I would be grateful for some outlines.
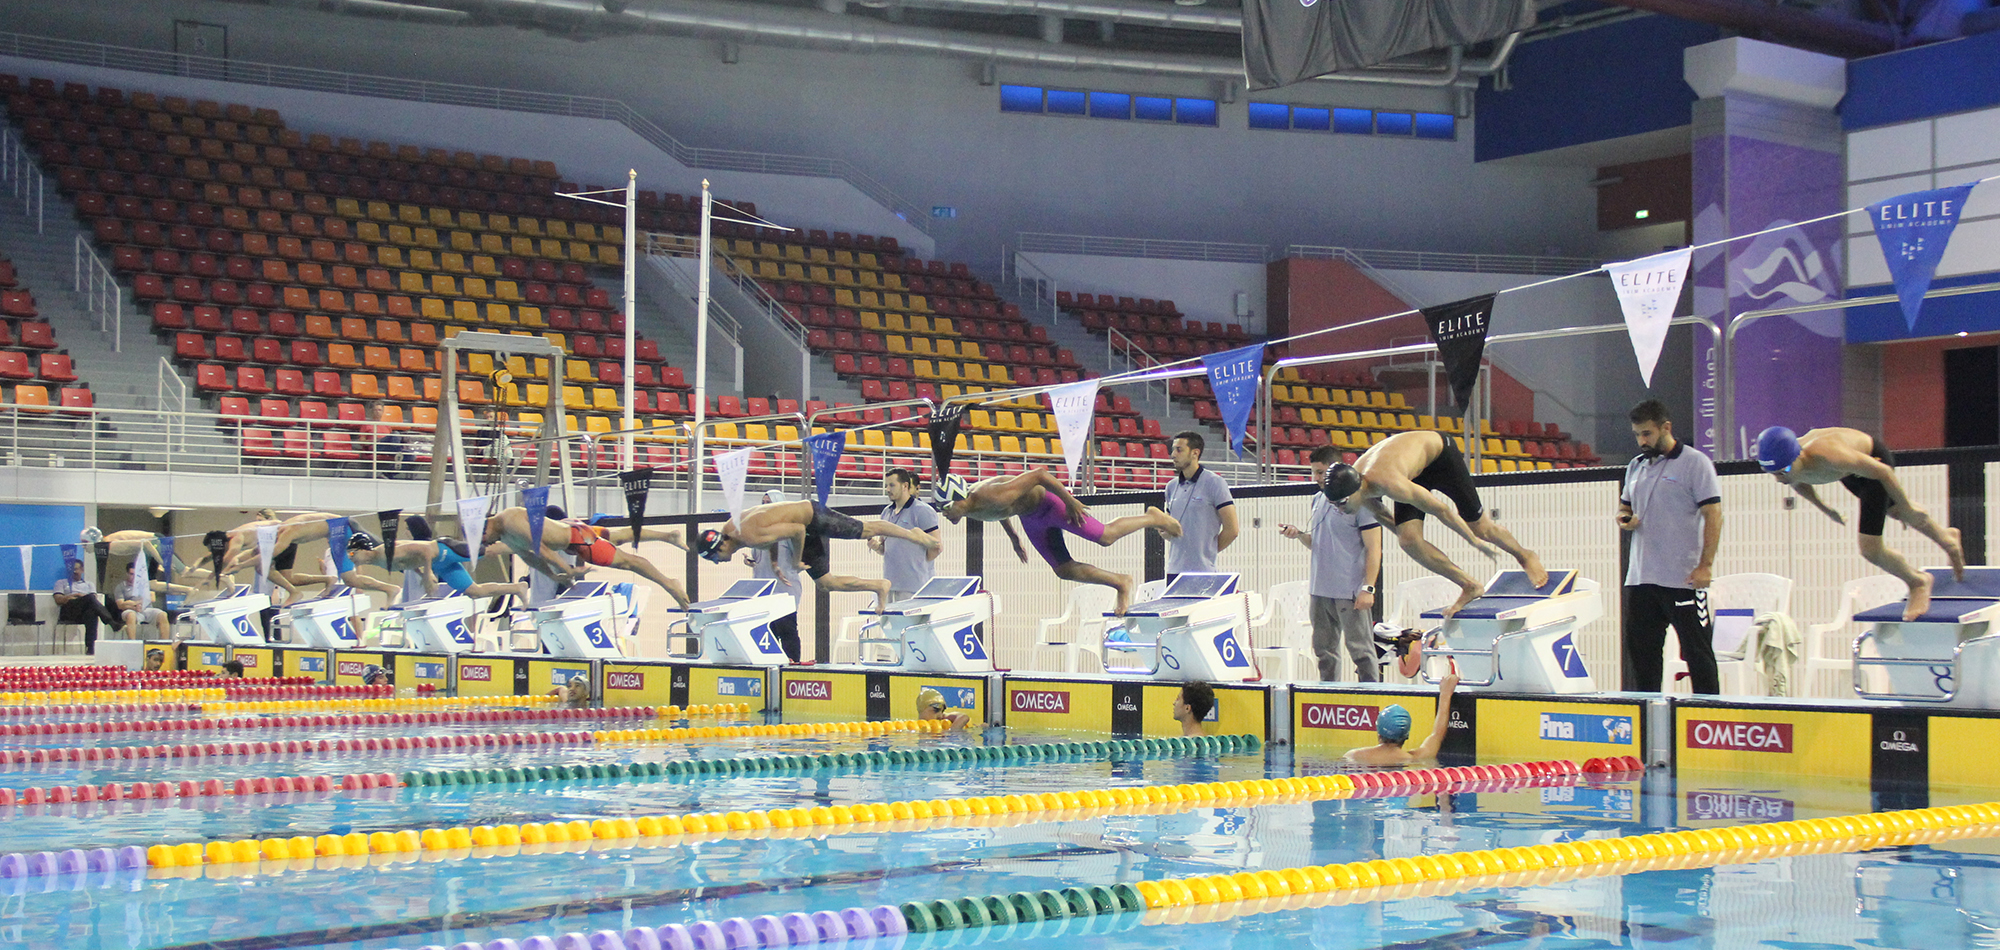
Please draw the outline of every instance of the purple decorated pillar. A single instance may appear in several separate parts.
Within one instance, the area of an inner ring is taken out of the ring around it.
[[[1724,332],[1733,318],[1747,312],[1836,301],[1842,294],[1842,220],[1793,225],[1844,210],[1843,132],[1834,109],[1846,90],[1843,59],[1737,37],[1688,48],[1684,60],[1684,77],[1697,94],[1692,129],[1693,240],[1697,247],[1727,238],[1777,230],[1695,251],[1692,263],[1693,311]],[[1742,324],[1731,345],[1726,369],[1708,339],[1697,334],[1695,363],[1698,393],[1694,442],[1720,459],[1744,457],[1743,440],[1775,423],[1799,431],[1841,423],[1843,316],[1838,309],[1823,312],[1767,317]],[[1712,364],[1730,375],[1719,391],[1707,387],[1706,370]]]

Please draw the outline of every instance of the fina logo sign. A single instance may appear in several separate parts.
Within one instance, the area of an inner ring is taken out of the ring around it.
[[[472,681],[489,682],[493,679],[491,666],[483,664],[462,664],[458,668],[458,677],[460,681]]]
[[[1539,738],[1547,740],[1627,745],[1632,744],[1635,730],[1630,716],[1599,716],[1543,712],[1539,714]]]
[[[794,700],[807,700],[828,701],[832,699],[831,681],[794,679],[786,681],[786,698]]]
[[[1317,703],[1302,703],[1301,708],[1301,724],[1308,728],[1371,731],[1375,730],[1379,707],[1354,705]]]
[[[644,688],[644,674],[640,672],[607,672],[605,682],[606,689],[631,690],[639,690]]]
[[[1741,722],[1689,720],[1686,730],[1686,743],[1691,748],[1724,750],[1787,753],[1792,752],[1793,725],[1789,723]]]
[[[1014,711],[1065,714],[1070,712],[1070,694],[1066,691],[1040,690],[1017,690],[1012,693],[1010,708]]]

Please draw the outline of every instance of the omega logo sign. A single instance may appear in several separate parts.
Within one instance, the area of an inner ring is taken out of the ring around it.
[[[1301,719],[1304,726],[1310,728],[1337,729],[1368,731],[1374,730],[1379,708],[1371,706],[1332,704],[1306,703],[1301,705]]]
[[[1686,736],[1687,745],[1692,748],[1787,753],[1792,751],[1792,723],[1740,722],[1692,720],[1687,723]]]
[[[492,678],[492,667],[487,665],[463,664],[458,668],[458,678],[462,681],[477,681],[490,682]]]
[[[1017,690],[1012,694],[1011,709],[1015,711],[1055,713],[1066,714],[1070,711],[1069,695],[1068,691],[1030,690]]]
[[[831,682],[822,680],[789,680],[786,684],[786,695],[787,699],[819,700],[824,701],[831,700]]]
[[[606,672],[606,689],[633,690],[643,689],[644,674],[639,672]]]

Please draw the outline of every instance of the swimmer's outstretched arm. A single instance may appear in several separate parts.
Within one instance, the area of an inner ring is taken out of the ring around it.
[[[1821,500],[1812,485],[1797,482],[1793,482],[1792,487],[1797,494],[1829,517],[1837,524],[1845,524],[1844,517],[1838,512],[1832,509]]]
[[[1435,757],[1449,728],[1452,695],[1460,679],[1454,661],[1449,671],[1441,683],[1437,707],[1432,730],[1423,743],[1410,754],[1417,759],[1426,759]]]
[[[1028,556],[1022,541],[1013,523],[1014,518],[1006,518],[999,522],[1010,541],[1018,558],[1024,563],[1028,561]]]

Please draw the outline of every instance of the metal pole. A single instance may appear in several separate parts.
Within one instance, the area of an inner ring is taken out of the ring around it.
[[[636,280],[636,169],[628,170],[628,186],[626,190],[624,266],[625,338],[623,412],[622,426],[626,431],[622,443],[627,466],[638,468],[632,431],[634,427],[636,323],[637,319]]]
[[[713,199],[709,181],[705,178],[702,183],[702,203],[698,253],[698,269],[696,354],[693,427],[691,436],[689,513],[699,513],[702,509],[703,430],[705,417],[708,333],[710,296],[710,272],[712,264],[712,209]]]

